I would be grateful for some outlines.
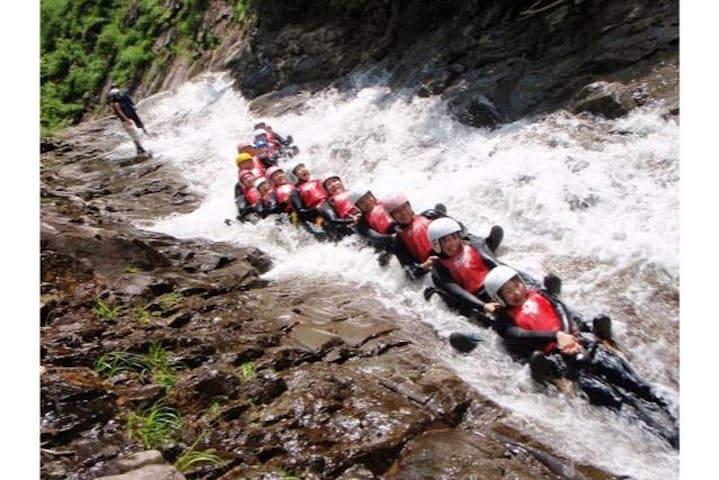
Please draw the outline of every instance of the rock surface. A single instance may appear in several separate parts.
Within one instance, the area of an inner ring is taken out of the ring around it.
[[[271,266],[271,259],[256,249],[197,240],[182,240],[132,227],[127,220],[192,208],[197,204],[189,194],[178,206],[175,195],[186,187],[176,183],[179,175],[152,159],[141,163],[112,163],[102,157],[95,124],[72,131],[75,143],[59,142],[42,155],[41,184],[41,294],[41,478],[48,479],[133,478],[271,479],[292,475],[305,479],[452,478],[477,467],[490,478],[549,479],[557,476],[546,464],[506,444],[505,437],[522,446],[528,441],[503,423],[507,413],[463,383],[424,347],[441,341],[419,319],[397,314],[373,300],[371,291],[344,288],[334,279],[272,283],[260,278]],[[180,423],[162,440],[149,441],[148,431],[128,428],[138,417],[149,418],[152,405],[173,413]],[[183,459],[193,451],[215,456],[214,460],[188,464]],[[133,463],[131,455],[152,448],[158,449],[163,460],[156,456]],[[594,480],[611,479],[609,474],[581,464],[574,469],[591,473]],[[139,169],[147,172],[127,186],[127,178]],[[550,455],[550,446],[532,445]],[[147,186],[162,183],[166,187],[156,191]]]

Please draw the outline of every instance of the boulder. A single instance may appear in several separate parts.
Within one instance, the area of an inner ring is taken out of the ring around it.
[[[123,474],[98,477],[97,480],[186,480],[185,476],[173,466],[169,465],[155,465],[153,464],[144,466],[138,469],[133,470]]]
[[[617,82],[596,81],[584,87],[575,98],[569,109],[574,113],[588,113],[601,116],[608,119],[615,119],[626,115],[637,106],[632,93],[624,84]]]
[[[468,92],[467,94],[459,96],[452,101],[450,105],[450,112],[461,122],[467,125],[477,128],[488,128],[493,129],[506,120],[492,101],[485,94]]]

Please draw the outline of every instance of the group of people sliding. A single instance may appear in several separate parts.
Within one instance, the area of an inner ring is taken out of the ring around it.
[[[337,240],[355,232],[377,251],[380,264],[384,266],[395,255],[408,279],[417,280],[430,272],[434,286],[424,290],[426,300],[437,292],[449,306],[484,326],[490,326],[500,335],[507,349],[517,359],[529,361],[532,378],[541,383],[552,382],[564,392],[578,386],[592,402],[619,409],[629,400],[626,394],[666,408],[666,404],[630,367],[614,347],[610,317],[600,314],[590,322],[572,313],[560,299],[561,280],[553,275],[546,275],[541,284],[526,274],[504,265],[494,255],[503,238],[503,228],[494,225],[485,238],[472,234],[458,221],[450,217],[442,204],[416,214],[409,200],[399,193],[379,201],[368,188],[346,189],[339,175],[330,175],[321,180],[313,178],[306,165],[300,162],[291,169],[293,182],[277,162],[285,142],[263,123],[255,126],[255,144],[239,144],[237,157],[238,181],[234,191],[239,221],[279,213],[286,213],[293,223],[300,225],[320,240]],[[460,351],[467,352],[474,348],[479,340],[476,336],[457,333],[450,337],[451,344]],[[671,432],[664,437],[678,449],[678,433]]]

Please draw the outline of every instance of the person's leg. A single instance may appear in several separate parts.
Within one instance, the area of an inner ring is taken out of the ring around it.
[[[126,131],[133,141],[136,147],[137,154],[146,153],[140,142],[139,135],[133,126],[131,122],[121,122],[122,127]]]
[[[491,227],[490,233],[488,237],[487,237],[485,241],[488,248],[493,252],[494,252],[502,242],[504,233],[502,227],[496,225]]]

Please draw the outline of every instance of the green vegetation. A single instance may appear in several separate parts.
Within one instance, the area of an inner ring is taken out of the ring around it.
[[[179,413],[175,410],[164,405],[160,401],[145,409],[139,409],[129,414],[127,422],[127,428],[129,439],[137,439],[141,441],[145,448],[150,449],[158,448],[172,441],[182,428],[182,419]]]
[[[133,265],[129,265],[125,268],[125,272],[128,273],[137,273],[141,271],[140,267]]]
[[[141,355],[118,351],[111,352],[103,355],[95,362],[94,369],[104,378],[111,378],[123,372],[139,372],[141,379],[149,378],[152,382],[163,386],[166,390],[170,390],[176,385],[177,381],[174,367],[170,366],[168,353],[157,343],[153,343],[149,348],[148,353]]]
[[[301,480],[300,478],[289,473],[282,469],[279,469],[277,472],[278,475],[280,475],[281,480]]]
[[[256,376],[255,366],[254,362],[245,362],[240,367],[240,371],[242,379],[245,382],[253,380]]]
[[[95,309],[96,314],[100,319],[107,320],[111,320],[116,318],[122,308],[120,306],[116,307],[111,307],[107,304],[101,300],[97,300],[97,305]]]
[[[202,462],[209,463],[216,466],[222,466],[225,462],[222,458],[217,455],[207,451],[201,452],[195,450],[197,444],[205,438],[205,434],[204,434],[197,437],[197,438],[189,448],[179,457],[177,459],[174,465],[177,469],[184,473],[188,471],[192,465]]]
[[[139,306],[132,309],[132,316],[136,319],[141,326],[146,326],[150,324],[150,312],[144,308]]]
[[[95,362],[94,367],[95,371],[103,378],[111,378],[122,372],[131,371],[142,371],[146,367],[133,355],[127,352],[115,351],[103,355]]]
[[[158,297],[157,301],[160,306],[164,312],[166,312],[174,307],[179,304],[183,300],[183,296],[175,292],[170,293]]]
[[[150,377],[153,382],[163,386],[168,390],[174,387],[177,381],[174,369],[169,363],[169,357],[167,352],[158,343],[153,343],[150,347],[148,353],[143,356],[142,360]]]
[[[201,29],[210,0],[190,0],[171,2],[160,0],[40,0],[40,28],[41,124],[42,135],[52,135],[56,130],[78,122],[89,110],[98,113],[104,107],[100,102],[100,93],[111,79],[132,92],[148,74],[160,75],[177,55],[185,55],[191,58],[199,57],[205,50],[218,45],[219,40]],[[239,0],[233,10],[234,21],[246,21],[249,0]]]

